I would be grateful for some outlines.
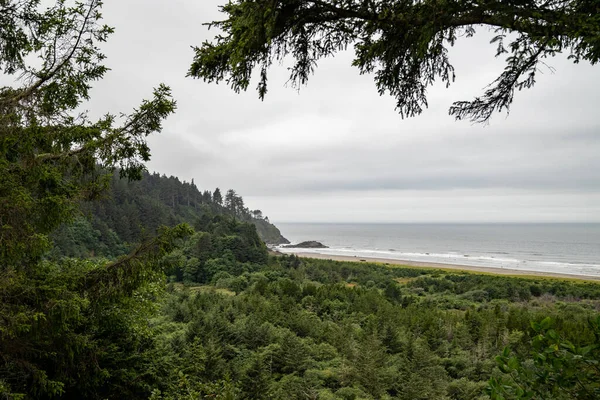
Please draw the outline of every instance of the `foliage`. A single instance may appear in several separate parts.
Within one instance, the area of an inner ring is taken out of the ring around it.
[[[151,346],[152,338],[145,322],[156,311],[155,302],[160,292],[164,265],[161,260],[165,253],[173,250],[175,244],[191,232],[189,227],[181,226],[170,230],[164,230],[159,237],[143,244],[132,253],[113,262],[69,259],[59,262],[40,262],[26,272],[13,268],[4,268],[0,277],[0,313],[3,323],[0,327],[0,353],[2,357],[0,368],[0,380],[5,386],[0,394],[11,397],[6,392],[24,393],[33,398],[44,398],[65,395],[75,398],[103,398],[125,392],[135,393],[143,390],[133,380],[143,374],[140,363],[143,358],[143,350]]]
[[[526,358],[531,350],[542,351],[528,340],[530,322],[550,316],[555,322],[555,332],[579,349],[596,339],[587,321],[598,316],[597,309],[600,299],[597,284],[575,283],[566,281],[521,279],[410,268],[394,268],[373,264],[340,262],[283,256],[274,258],[258,269],[227,269],[228,273],[218,272],[210,285],[171,285],[160,316],[151,321],[161,350],[155,358],[162,371],[170,371],[157,377],[156,399],[185,397],[189,391],[209,397],[206,385],[227,382],[230,398],[355,399],[485,399],[484,389],[502,375],[493,357],[509,345],[517,357]],[[246,283],[241,290],[222,291],[219,282],[242,278]],[[462,295],[477,290],[485,292],[485,296],[470,299]],[[536,287],[537,296],[531,296],[530,287]],[[452,288],[453,282],[460,282],[463,286]],[[574,299],[583,297],[591,298],[585,302]],[[588,360],[592,360],[598,355],[590,353]],[[588,383],[593,384],[595,377],[589,376]]]
[[[225,81],[237,92],[248,89],[253,70],[260,70],[260,79],[257,88],[261,100],[266,95],[268,70],[274,62],[283,62],[288,55],[295,61],[290,71],[290,82],[295,86],[304,85],[319,61],[353,45],[355,50],[354,64],[362,74],[373,73],[379,94],[388,93],[396,99],[396,108],[404,118],[420,114],[427,105],[426,89],[438,79],[448,86],[455,80],[455,71],[448,57],[448,48],[460,38],[474,36],[476,27],[489,27],[495,34],[492,44],[497,47],[497,57],[507,53],[505,69],[482,96],[470,101],[458,101],[449,110],[458,120],[466,118],[476,122],[487,122],[495,111],[509,110],[515,91],[533,87],[541,60],[565,51],[574,62],[588,61],[594,64],[600,60],[600,3],[596,0],[569,0],[451,1],[429,0],[422,1],[390,0],[239,0],[229,2],[220,8],[227,19],[207,24],[222,31],[213,42],[204,42],[196,51],[189,75],[211,82]]]
[[[590,329],[594,335],[593,340],[579,344],[575,344],[563,338],[556,330],[552,329],[553,322],[548,316],[540,322],[532,322],[531,326],[533,333],[531,358],[521,359],[517,356],[511,356],[509,348],[505,348],[501,356],[496,357],[501,371],[507,375],[497,378],[492,378],[490,385],[492,399],[523,399],[542,398],[565,399],[596,399],[600,397],[600,316],[590,320]]]
[[[144,172],[140,181],[129,181],[113,176],[109,187],[100,198],[80,205],[81,215],[72,223],[63,225],[51,235],[54,246],[50,256],[55,259],[62,256],[75,257],[104,257],[113,258],[127,253],[128,249],[155,234],[161,226],[173,226],[183,222],[193,225],[201,232],[215,215],[233,215],[217,201],[220,192],[215,189],[216,197],[209,191],[200,191],[194,182],[183,182],[174,176],[169,177],[155,173],[151,174]],[[268,243],[288,243],[278,229],[264,218],[259,210],[255,214],[243,206],[243,198],[236,194],[236,201],[241,204],[234,218],[254,225],[261,239]]]
[[[267,261],[268,255],[266,246],[258,236],[255,228],[252,224],[243,223],[227,217],[215,216],[209,219],[203,225],[203,232],[198,232],[187,240],[179,250],[167,256],[166,260],[172,266],[168,271],[172,281],[182,281],[186,283],[214,283],[238,292],[247,286],[239,279],[234,279],[244,272],[252,272],[261,268]]]
[[[151,133],[160,131],[162,122],[176,108],[168,87],[160,85],[154,91],[152,99],[143,101],[133,113],[117,116],[108,114],[95,122],[79,111],[89,97],[92,83],[101,79],[107,71],[99,46],[113,32],[112,28],[101,24],[100,1],[58,1],[52,4],[35,0],[0,0],[0,70],[14,85],[0,87],[0,393],[3,398],[48,398],[63,395],[75,398],[103,398],[117,391],[135,391],[136,361],[149,338],[142,322],[147,317],[156,288],[147,286],[162,280],[160,258],[190,231],[185,225],[164,231],[155,239],[144,242],[129,255],[114,262],[81,260],[43,261],[42,256],[52,247],[48,235],[57,227],[72,220],[81,201],[96,198],[106,187],[111,171],[118,167],[121,177],[139,179],[150,154],[145,138]]]
[[[260,226],[271,226],[259,210],[249,210],[234,190],[199,193],[194,184],[144,173],[144,163],[151,156],[145,140],[176,107],[166,86],[158,86],[152,100],[142,102],[138,110],[119,118],[110,114],[95,122],[75,111],[88,99],[91,84],[107,72],[98,46],[113,30],[100,24],[100,1],[90,0],[84,3],[61,1],[47,7],[38,0],[0,0],[0,66],[4,74],[17,76],[16,87],[0,87],[0,397],[8,399],[186,399],[209,398],[234,399],[286,398],[295,399],[481,399],[488,381],[490,394],[499,398],[543,396],[597,398],[600,285],[543,279],[531,280],[369,264],[300,259],[295,256],[270,257],[258,234]],[[355,2],[320,1],[275,3],[262,14],[269,19],[280,6],[300,18],[309,18],[305,11],[325,11],[333,27],[359,23],[361,18],[339,19],[336,13]],[[569,42],[579,58],[590,58],[594,43],[587,41],[588,19],[581,17],[581,41]],[[225,10],[255,12],[263,1],[230,3]],[[112,197],[91,205],[81,201],[101,197],[112,182]],[[402,7],[404,3],[392,1],[366,7]],[[596,3],[575,3],[574,15]],[[147,180],[131,184],[110,175],[118,169],[120,178]],[[383,40],[388,32],[371,25],[378,39]],[[184,223],[171,228],[159,227],[192,220],[196,231]],[[165,271],[172,281],[164,293]],[[507,348],[498,359],[498,368],[492,357]],[[410,7],[430,7],[428,1]],[[65,254],[94,258],[64,258]],[[274,26],[288,19],[277,17]],[[318,28],[325,22],[308,22]]]
[[[113,29],[99,24],[101,2],[95,0],[70,6],[62,1],[45,10],[36,0],[11,0],[0,3],[3,31],[0,43],[0,63],[5,74],[18,76],[17,87],[0,87],[0,207],[0,258],[4,265],[24,265],[34,261],[49,248],[47,234],[63,222],[70,220],[79,200],[94,198],[106,185],[106,174],[97,173],[99,165],[108,170],[120,165],[120,176],[139,179],[145,161],[149,160],[149,150],[145,140],[146,135],[161,130],[161,121],[176,109],[169,88],[163,85],[155,89],[153,100],[143,101],[139,109],[121,118],[122,126],[115,126],[118,117],[109,114],[94,123],[84,114],[75,115],[75,111],[89,96],[91,82],[101,79],[107,69],[102,63],[104,56],[96,45],[106,40]]]

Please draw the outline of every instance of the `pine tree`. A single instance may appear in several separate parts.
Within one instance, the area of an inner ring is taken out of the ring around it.
[[[262,100],[267,92],[268,70],[275,63],[292,58],[289,81],[295,86],[305,85],[320,61],[352,46],[356,52],[352,64],[363,74],[373,73],[377,91],[382,95],[388,93],[396,99],[396,108],[403,117],[418,115],[428,106],[427,93],[429,87],[439,80],[448,86],[455,80],[455,70],[449,59],[448,50],[456,41],[473,36],[476,30],[483,26],[496,32],[492,43],[498,56],[507,54],[505,69],[483,94],[471,101],[456,101],[448,112],[458,119],[469,119],[476,122],[487,122],[495,111],[508,111],[516,91],[532,87],[545,58],[564,52],[575,62],[588,61],[593,64],[600,61],[600,8],[598,0],[528,0],[482,1],[331,0],[241,0],[225,4],[220,8],[227,18],[207,24],[223,31],[211,42],[204,42],[196,51],[189,75],[210,82],[226,81],[235,92],[246,90],[255,71],[260,78],[256,87]]]
[[[216,188],[212,196],[213,202],[218,205],[221,206],[223,203],[223,201],[220,189],[218,188]]]
[[[190,232],[185,226],[165,232],[155,239],[144,242],[129,255],[111,263],[67,260],[56,262],[45,261],[41,258],[51,248],[50,233],[63,223],[74,221],[80,201],[99,197],[107,187],[111,171],[119,167],[119,176],[130,179],[140,178],[150,154],[145,138],[151,133],[160,131],[163,120],[176,109],[169,88],[163,85],[154,90],[153,99],[143,101],[137,110],[120,117],[108,114],[95,122],[76,110],[89,98],[92,83],[101,79],[107,70],[99,45],[107,39],[114,29],[101,24],[101,1],[71,2],[58,1],[48,6],[39,0],[6,0],[0,2],[0,69],[15,85],[0,87],[0,305],[0,352],[2,359],[0,370],[0,398],[49,398],[63,394],[75,398],[108,398],[119,394],[127,398],[129,389],[135,390],[136,358],[136,349],[144,345],[136,327],[147,317],[145,301],[131,302],[132,295],[147,290],[145,284],[162,278],[158,260],[178,238]]]

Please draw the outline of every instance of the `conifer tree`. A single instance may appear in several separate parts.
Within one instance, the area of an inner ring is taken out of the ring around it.
[[[119,116],[107,114],[95,122],[79,110],[89,98],[92,83],[100,80],[108,70],[100,46],[114,30],[101,22],[101,0],[59,1],[49,6],[39,0],[0,0],[0,72],[15,84],[0,87],[0,320],[0,398],[47,398],[64,395],[74,398],[108,398],[119,392],[124,396],[135,387],[137,351],[144,341],[134,326],[146,317],[147,301],[131,302],[132,295],[145,290],[145,284],[161,278],[159,258],[180,237],[190,231],[185,227],[178,227],[142,244],[129,255],[111,263],[84,261],[45,262],[42,257],[52,246],[48,235],[59,225],[74,219],[81,201],[97,198],[107,186],[111,171],[118,167],[120,176],[129,179],[139,179],[151,154],[145,137],[161,130],[162,121],[176,109],[168,86],[158,85],[151,97],[130,113]],[[123,221],[124,229],[131,229],[129,221]]]
[[[212,196],[212,198],[213,202],[220,206],[221,204],[222,206],[223,201],[221,192],[219,188],[216,188]]]
[[[488,27],[496,33],[492,43],[499,57],[506,54],[506,68],[481,96],[469,101],[456,101],[448,112],[458,119],[469,119],[476,122],[487,122],[495,111],[508,111],[516,91],[532,87],[545,58],[564,52],[576,63],[585,60],[595,65],[600,59],[600,2],[596,0],[510,0],[506,1],[372,0],[239,0],[229,2],[219,8],[226,16],[224,20],[208,23],[222,31],[212,42],[204,42],[196,51],[189,75],[210,82],[225,81],[236,93],[247,89],[254,72],[259,72],[257,90],[261,99],[266,95],[268,71],[272,64],[291,57],[290,82],[296,87],[304,85],[317,66],[318,61],[353,46],[356,55],[351,65],[358,67],[361,74],[373,74],[379,95],[389,94],[396,99],[396,108],[404,118],[420,114],[427,105],[427,89],[437,80],[448,86],[455,80],[455,70],[449,59],[448,48],[457,41],[474,36],[476,29]]]

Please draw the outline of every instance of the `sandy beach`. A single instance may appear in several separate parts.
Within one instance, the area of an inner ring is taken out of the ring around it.
[[[391,265],[430,268],[463,271],[491,274],[528,277],[542,277],[568,279],[573,279],[591,281],[600,281],[600,277],[580,275],[576,275],[546,272],[531,271],[503,268],[484,267],[464,265],[439,263],[430,263],[402,260],[379,258],[344,256],[322,254],[303,252],[294,252],[294,254],[300,257],[341,261],[381,263]]]

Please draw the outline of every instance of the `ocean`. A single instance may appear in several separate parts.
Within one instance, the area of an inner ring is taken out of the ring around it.
[[[341,224],[281,223],[277,224],[283,235],[293,243],[309,240],[317,240],[330,248],[326,249],[303,249],[300,251],[332,255],[367,257],[500,268],[590,276],[600,276],[600,224],[414,224]],[[298,249],[280,249],[284,252],[298,251]]]

